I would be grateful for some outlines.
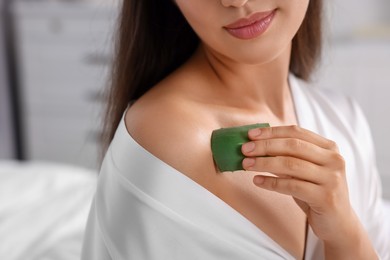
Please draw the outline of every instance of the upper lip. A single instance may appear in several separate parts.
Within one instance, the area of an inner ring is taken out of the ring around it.
[[[261,12],[257,12],[252,14],[247,17],[239,19],[232,23],[223,27],[230,29],[236,29],[248,26],[263,19],[268,16],[272,14],[275,10],[271,10],[269,11]]]

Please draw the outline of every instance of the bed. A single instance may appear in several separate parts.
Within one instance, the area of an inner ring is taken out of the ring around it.
[[[22,163],[14,161],[0,161],[0,259],[15,260],[55,260],[80,259],[81,247],[85,225],[95,188],[97,173],[93,171],[72,166],[45,162],[36,162]]]
[[[85,226],[91,202],[95,189],[97,173],[94,171],[73,166],[44,162],[32,162],[0,161],[0,259],[15,260],[74,260],[80,258],[81,248]],[[390,202],[385,201],[387,217],[390,221]]]

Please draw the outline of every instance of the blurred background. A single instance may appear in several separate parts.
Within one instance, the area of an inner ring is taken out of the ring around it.
[[[1,140],[0,153],[1,158],[13,158],[33,160],[47,160],[79,165],[91,168],[97,168],[98,135],[100,130],[99,118],[102,105],[101,90],[107,84],[113,44],[112,34],[117,10],[117,0],[64,0],[60,1],[48,0],[32,0],[26,1],[2,0],[2,16],[0,40],[0,96],[1,100],[0,135]]]
[[[99,163],[99,155],[102,107],[104,103],[102,91],[109,81],[110,66],[113,58],[114,26],[118,11],[118,0],[0,0],[0,219],[4,220],[0,226],[0,259],[78,259],[86,219],[94,189]],[[320,87],[336,89],[354,97],[361,105],[369,121],[377,151],[377,161],[383,184],[384,197],[390,200],[390,119],[390,0],[325,0],[327,17],[325,23],[327,28],[326,45],[322,65],[314,80]]]
[[[98,138],[101,127],[100,120],[103,103],[101,91],[107,84],[112,60],[114,25],[118,10],[118,0],[0,0],[0,259],[17,260],[67,260],[80,259],[81,248],[85,226],[96,184],[100,142]]]

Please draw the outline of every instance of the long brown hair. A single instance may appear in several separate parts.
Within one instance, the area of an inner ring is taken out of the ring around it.
[[[124,0],[119,19],[117,44],[111,82],[107,92],[107,106],[104,120],[103,137],[103,153],[111,140],[126,108],[131,101],[137,99],[157,83],[182,64],[192,55],[199,43],[199,39],[172,1],[152,0]],[[308,9],[306,16],[297,34],[293,40],[290,67],[290,71],[298,77],[308,81],[321,52],[321,24],[322,0],[311,0]]]

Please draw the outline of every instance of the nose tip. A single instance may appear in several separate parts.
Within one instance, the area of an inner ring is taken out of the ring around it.
[[[248,1],[249,0],[221,0],[222,5],[225,7],[241,7],[245,5]]]

